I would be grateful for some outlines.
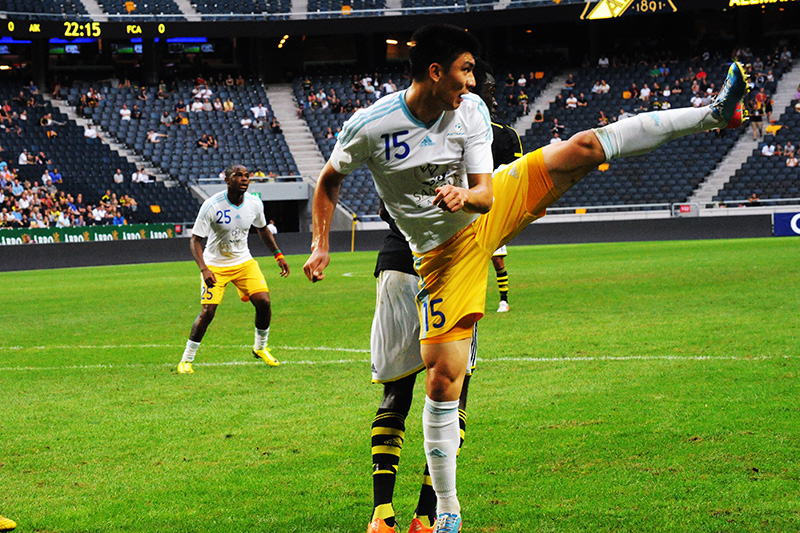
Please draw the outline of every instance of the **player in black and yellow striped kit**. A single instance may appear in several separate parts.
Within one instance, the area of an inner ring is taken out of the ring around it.
[[[495,120],[495,114],[498,105],[494,95],[497,87],[493,72],[489,64],[477,57],[476,66],[474,72],[476,79],[475,91],[485,102],[492,118],[492,131],[493,135],[492,154],[495,168],[501,165],[508,164],[523,156],[523,149],[519,135],[512,127],[499,124]],[[504,260],[507,254],[506,246],[502,246],[492,255],[492,263],[496,273],[497,283],[500,295],[500,302],[497,312],[508,312],[510,308],[508,300],[508,291],[509,279]]]

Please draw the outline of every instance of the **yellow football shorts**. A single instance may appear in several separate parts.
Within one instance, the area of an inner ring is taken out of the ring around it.
[[[492,209],[438,247],[423,254],[415,254],[415,267],[420,276],[417,304],[421,326],[420,339],[422,344],[435,344],[465,339],[471,336],[474,323],[484,315],[488,266],[495,250],[509,242],[529,224],[545,215],[545,209],[559,198],[544,164],[542,153],[539,149],[520,158],[494,173],[493,180],[494,201]]]
[[[220,267],[208,265],[208,268],[215,274],[217,281],[212,288],[207,287],[201,275],[201,304],[218,304],[222,302],[226,286],[229,282],[234,284],[242,301],[249,301],[251,295],[261,292],[269,292],[266,281],[256,261],[252,259],[240,264],[230,267]]]

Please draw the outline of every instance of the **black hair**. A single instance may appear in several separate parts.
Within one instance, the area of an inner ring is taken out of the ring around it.
[[[477,39],[465,30],[452,25],[444,24],[436,24],[422,27],[413,34],[411,39],[414,44],[409,52],[409,56],[411,64],[411,75],[414,80],[421,81],[425,79],[430,65],[434,63],[440,64],[446,71],[461,54],[468,52],[477,57],[480,53],[480,45]]]
[[[494,72],[490,64],[485,60],[476,57],[476,63],[473,72],[475,79],[475,92],[479,92],[486,81],[488,75],[494,76]]]

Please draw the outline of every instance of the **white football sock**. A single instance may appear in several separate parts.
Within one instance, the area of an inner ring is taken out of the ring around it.
[[[639,155],[650,152],[666,142],[687,135],[725,126],[726,122],[713,114],[709,106],[697,108],[685,108],[643,113],[600,128],[593,129],[603,148],[607,161],[617,158]]]
[[[186,347],[182,357],[181,362],[193,362],[197,351],[200,346],[201,342],[195,342],[187,339]]]
[[[458,401],[436,402],[426,396],[423,418],[424,447],[433,487],[438,498],[437,512],[460,513],[460,507],[456,494],[456,461],[460,439],[458,408]]]
[[[256,328],[255,331],[254,347],[253,348],[254,351],[263,350],[267,346],[269,333],[269,328],[265,329],[260,329]]]

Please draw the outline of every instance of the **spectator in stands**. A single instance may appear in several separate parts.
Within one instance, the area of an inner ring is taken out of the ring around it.
[[[147,138],[148,142],[153,143],[159,143],[161,137],[167,137],[167,135],[158,132],[154,132],[156,131],[152,129],[147,133]]]
[[[203,99],[202,107],[204,112],[209,112],[213,111],[213,106],[211,102],[208,98],[204,98],[206,99]]]
[[[574,94],[570,93],[569,97],[566,99],[565,106],[568,109],[576,109],[578,105],[578,101]]]
[[[117,168],[115,173],[113,177],[113,179],[114,183],[119,184],[125,183],[124,182],[124,177],[122,173],[121,169]]]
[[[794,152],[795,150],[795,146],[791,143],[792,142],[787,140],[784,146],[784,152],[788,155],[789,152]]]
[[[768,157],[773,156],[775,152],[775,145],[768,142],[763,145],[761,152],[762,155]]]
[[[544,122],[544,118],[543,114],[541,110],[536,110],[533,120],[534,123],[540,123]]]
[[[588,107],[588,101],[584,94],[585,93],[580,93],[579,97],[577,99],[577,106],[580,107]]]
[[[268,115],[268,108],[264,107],[263,103],[259,103],[258,105],[251,108],[250,110],[253,114],[253,117],[256,118],[267,119]],[[320,88],[320,92],[324,95],[324,93]]]
[[[756,140],[763,135],[763,109],[761,105],[755,103],[751,100],[748,101],[749,117],[753,134],[753,139]]]
[[[30,162],[32,165],[32,161],[29,161],[29,155],[27,151],[28,150],[23,150],[20,154],[18,158],[18,165],[22,166],[23,165],[28,165]]]
[[[102,137],[98,133],[93,123],[90,122],[85,128],[84,133],[84,137],[91,143],[101,141]]]
[[[259,118],[257,118],[252,121],[250,128],[256,130],[263,130],[266,125],[263,119]]]
[[[272,234],[274,235],[278,233],[278,230],[275,224],[274,220],[270,219],[269,223],[268,223],[267,227]]]
[[[516,82],[517,86],[523,88],[527,85],[527,79],[524,74],[520,74],[520,75]]]
[[[153,181],[150,176],[142,166],[138,171],[134,171],[131,178],[132,183],[152,183]]]
[[[331,127],[328,127],[325,135],[326,137],[326,139],[333,139],[335,138],[334,133]]]
[[[112,222],[113,225],[125,225],[128,223],[127,222],[122,214],[118,211],[114,211]]]
[[[105,208],[101,203],[96,206],[91,208],[91,223],[94,225],[100,225],[105,224],[106,218],[108,214]]]
[[[242,87],[245,85],[245,81],[240,73],[235,80],[235,85],[238,87]]]
[[[243,129],[250,129],[252,125],[253,121],[252,120],[249,116],[244,116],[240,121],[240,123]]]
[[[564,141],[561,139],[559,133],[555,132],[554,132],[552,137],[549,142],[551,144],[553,144]]]
[[[648,84],[645,83],[640,91],[639,95],[639,99],[643,101],[644,102],[649,102],[651,94],[651,89],[649,88]]]
[[[553,123],[553,127],[551,128],[551,132],[554,133],[558,133],[559,135],[563,135],[566,131],[566,127],[562,124],[560,124],[557,118],[554,118]]]
[[[306,76],[303,80],[301,84],[303,90],[305,94],[310,94],[313,90],[313,84],[308,76]]]
[[[565,88],[569,89],[573,89],[575,87],[576,83],[573,77],[573,74],[569,74],[567,79],[565,83]]]
[[[149,98],[146,92],[146,88],[144,86],[142,87],[141,87],[137,96],[137,100],[142,101],[147,101]]]
[[[273,116],[270,126],[270,129],[273,134],[281,134],[282,132],[281,124],[277,121],[276,117]]]
[[[608,68],[610,63],[608,57],[605,55],[601,55],[598,60],[597,66],[601,68]]]
[[[790,168],[794,168],[798,166],[798,161],[796,157],[795,158],[795,153],[794,151],[790,151],[787,153],[786,166]]]
[[[190,107],[190,111],[193,112],[202,112],[203,110],[203,103],[201,100],[195,99],[192,103]]]
[[[762,205],[760,203],[760,199],[754,191],[748,199],[748,206],[754,207]]]
[[[219,97],[216,97],[213,103],[213,109],[216,111],[224,111],[223,103]]]
[[[59,171],[57,167],[56,167],[52,169],[54,170],[49,171],[49,176],[54,184],[61,184],[63,180],[63,176],[62,175]]]
[[[181,98],[175,106],[174,109],[176,113],[183,113],[187,112],[187,108],[185,104]]]
[[[70,227],[72,224],[70,215],[68,211],[64,210],[59,210],[55,226],[61,228],[66,227]]]
[[[165,110],[161,118],[160,117],[160,122],[163,126],[168,127],[169,127],[173,124],[174,120],[172,116],[170,114],[168,110]]]
[[[217,148],[218,146],[217,141],[211,135],[207,134],[203,134],[197,142],[197,146],[207,151],[210,148]]]
[[[103,98],[93,87],[89,87],[89,88],[86,94],[87,100],[87,105],[91,107],[96,107]]]
[[[123,103],[122,107],[119,112],[122,121],[123,120],[130,120],[131,118],[131,112],[127,105]]]
[[[773,155],[778,157],[782,157],[784,156],[784,152],[782,147],[780,143],[775,145],[775,150],[773,154]]]
[[[383,94],[389,94],[397,91],[397,87],[393,82],[391,78],[386,81],[388,82],[383,83],[381,87]]]
[[[528,102],[529,98],[525,92],[524,89],[520,89],[519,95],[517,95],[517,104],[521,107],[523,115],[527,115],[529,111],[528,108]]]
[[[230,98],[231,97],[228,97],[223,104],[223,111],[226,112],[233,111],[234,109],[234,104]]]
[[[52,161],[43,151],[39,151],[34,157],[32,162],[29,155],[29,164],[34,163],[32,164],[45,165],[53,165]]]
[[[693,107],[698,108],[702,106],[703,104],[703,98],[699,93],[694,95],[693,95],[690,101]]]
[[[233,87],[235,83],[235,81],[230,73],[229,73],[224,82],[225,87]]]
[[[611,123],[609,119],[605,114],[603,110],[600,110],[600,113],[598,118],[597,127],[602,127],[607,125]]]
[[[161,80],[158,85],[156,96],[156,98],[160,100],[164,100],[168,98],[168,90],[166,84],[163,80]]]

